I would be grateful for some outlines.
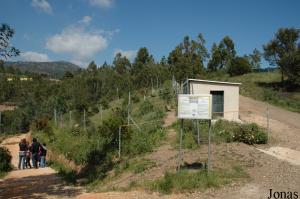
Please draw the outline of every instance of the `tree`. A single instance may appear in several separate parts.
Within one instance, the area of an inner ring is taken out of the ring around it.
[[[219,45],[219,49],[221,56],[221,61],[220,68],[226,68],[230,66],[231,62],[235,57],[236,55],[235,46],[233,41],[229,36],[225,36],[222,40]]]
[[[145,47],[138,49],[137,55],[132,66],[130,70],[130,72],[133,77],[135,83],[139,83],[135,85],[144,86],[149,85],[149,78],[151,78],[147,72],[148,71],[150,66],[151,67],[154,63],[155,65],[153,57],[149,54],[148,49]]]
[[[0,60],[10,58],[8,57],[16,56],[20,54],[20,51],[14,47],[10,45],[10,40],[13,36],[15,33],[14,31],[9,25],[5,24],[1,24],[0,29]]]
[[[288,75],[288,78],[292,78],[291,74],[292,73],[290,72],[295,70],[291,64],[290,66],[291,63],[296,61],[297,63],[297,56],[299,51],[299,47],[300,29],[292,28],[280,28],[275,35],[275,39],[274,37],[268,44],[263,45],[264,52],[264,56],[265,58],[271,65],[278,66],[281,72],[281,82],[285,81],[284,80],[284,75]],[[292,62],[288,60],[289,59],[293,60]]]
[[[205,47],[205,41],[202,34],[199,34],[196,40],[192,40],[187,36],[184,37],[183,42],[176,46],[174,50],[171,51],[168,57],[168,63],[171,67],[171,71],[175,77],[177,81],[181,84],[184,80],[186,78],[193,78],[200,74],[204,71],[204,62],[208,59],[209,55]]]
[[[118,74],[124,74],[126,71],[130,69],[131,65],[130,61],[124,56],[123,58],[121,53],[117,53],[114,59],[113,64],[114,68]]]
[[[207,67],[209,71],[216,71],[221,68],[221,62],[222,64],[221,58],[222,60],[221,55],[221,53],[216,43],[213,43],[211,51],[211,58],[208,63]]]
[[[235,46],[233,41],[229,36],[225,36],[218,45],[214,43],[212,47],[211,54],[212,54],[211,58],[208,63],[208,66],[207,66],[210,71],[215,71],[221,69],[226,69],[230,66],[231,62],[235,57],[236,55]]]
[[[5,71],[4,65],[4,61],[2,60],[0,60],[0,73],[4,73]]]
[[[65,71],[64,76],[63,74],[63,79],[70,79],[74,77],[74,75],[69,71]]]
[[[279,64],[284,66],[283,71],[288,77],[290,82],[290,84],[300,85],[300,49],[298,46],[298,50],[287,54],[279,61]]]
[[[228,68],[228,72],[230,76],[242,75],[247,73],[251,72],[251,65],[246,57],[237,57],[232,60],[231,59],[231,63]]]
[[[97,71],[97,66],[95,62],[93,61],[91,62],[90,63],[87,68],[87,69],[89,72],[93,72]]]
[[[253,53],[249,55],[250,63],[252,67],[252,70],[257,70],[261,68],[260,64],[261,60],[261,53],[255,48],[253,51]]]

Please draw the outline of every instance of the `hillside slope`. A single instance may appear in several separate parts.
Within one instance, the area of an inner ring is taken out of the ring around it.
[[[58,61],[56,62],[7,62],[3,65],[6,67],[10,67],[9,66],[20,69],[21,71],[25,72],[25,71],[29,72],[42,74],[46,74],[52,77],[57,77],[59,78],[63,76],[66,71],[75,72],[80,69],[80,67],[72,63],[64,61]]]

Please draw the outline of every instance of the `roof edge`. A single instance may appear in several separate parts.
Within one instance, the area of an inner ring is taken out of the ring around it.
[[[206,80],[198,79],[188,79],[185,81],[191,81],[200,82],[209,83],[222,84],[237,85],[241,85],[242,83],[229,82],[219,81]]]

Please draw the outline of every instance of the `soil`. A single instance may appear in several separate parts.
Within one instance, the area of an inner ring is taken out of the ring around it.
[[[262,198],[267,198],[269,195],[269,189],[276,191],[291,191],[300,193],[300,171],[299,158],[300,148],[299,144],[300,140],[300,114],[290,112],[274,106],[269,106],[270,115],[270,141],[268,145],[251,146],[240,143],[220,144],[212,144],[212,164],[213,168],[224,168],[225,164],[229,166],[238,162],[246,171],[249,175],[249,178],[237,181],[225,186],[216,189],[212,188],[203,192],[195,191],[191,193],[164,195],[153,193],[138,189],[126,192],[112,191],[101,193],[88,193],[81,187],[67,186],[52,168],[21,170],[15,170],[9,173],[5,178],[0,181],[0,198],[78,198],[82,199],[103,198],[167,198],[197,198],[201,199],[212,198],[238,199],[245,198],[253,199]],[[155,166],[142,173],[136,174],[128,172],[123,174],[116,179],[106,184],[107,188],[119,188],[128,186],[132,182],[142,182],[146,180],[153,180],[162,176],[165,171],[175,171],[178,161],[178,150],[174,149],[170,143],[176,136],[174,129],[169,128],[167,134],[167,141],[151,153],[145,155],[144,158],[157,162]],[[255,122],[262,126],[267,126],[266,117],[266,103],[257,101],[240,96],[240,119],[246,122]],[[183,166],[188,168],[196,162],[204,162],[207,158],[207,148],[205,145],[196,150],[183,150]],[[24,135],[20,135],[6,140],[1,144],[9,148],[13,155],[13,164],[16,165],[18,160],[17,153],[18,149],[17,144]],[[175,113],[172,110],[165,119],[166,127],[171,125],[176,119]]]
[[[1,111],[14,110],[16,107],[17,106],[7,105],[0,104],[0,113]]]

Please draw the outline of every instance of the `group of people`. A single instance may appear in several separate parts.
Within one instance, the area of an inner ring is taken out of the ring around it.
[[[41,144],[38,142],[36,138],[33,138],[31,146],[26,140],[27,139],[21,139],[20,143],[19,144],[19,158],[18,169],[32,168],[33,167],[35,168],[42,167],[42,168],[46,166],[46,158],[47,150],[46,145],[45,143]],[[32,160],[32,167],[30,161],[30,160]]]

